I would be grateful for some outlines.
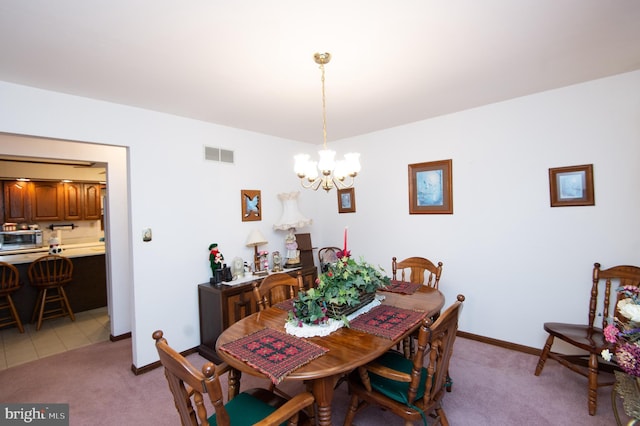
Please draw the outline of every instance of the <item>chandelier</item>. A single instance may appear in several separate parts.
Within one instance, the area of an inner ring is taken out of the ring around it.
[[[295,161],[294,170],[300,179],[301,183],[304,188],[316,190],[320,187],[328,192],[333,188],[341,189],[353,187],[355,178],[361,168],[359,160],[360,153],[348,153],[344,155],[344,160],[335,160],[336,151],[327,149],[326,140],[326,109],[325,86],[325,65],[331,60],[331,53],[314,53],[314,60],[318,64],[321,71],[322,97],[323,139],[323,149],[318,152],[319,156],[319,161],[311,161],[309,154],[299,154],[294,157]],[[350,176],[350,180],[346,179]]]

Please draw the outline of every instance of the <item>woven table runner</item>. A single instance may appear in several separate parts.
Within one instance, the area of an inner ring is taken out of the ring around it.
[[[221,346],[221,350],[246,363],[269,377],[274,384],[278,384],[291,372],[298,368],[323,355],[328,349],[302,339],[291,336],[273,329],[266,328]]]
[[[389,339],[394,340],[401,336],[404,332],[413,327],[418,323],[426,316],[426,312],[409,310],[387,305],[381,305],[360,316],[350,322],[350,328]]]
[[[293,299],[288,299],[281,302],[275,304],[275,305],[272,306],[288,312],[292,310],[293,308]]]
[[[381,291],[385,291],[404,294],[412,294],[416,292],[420,288],[422,284],[401,281],[395,280],[391,280],[389,285],[383,288],[378,289]]]

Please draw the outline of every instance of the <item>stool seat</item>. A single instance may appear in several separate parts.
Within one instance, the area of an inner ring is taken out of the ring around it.
[[[75,321],[75,317],[68,300],[64,287],[73,280],[73,264],[69,258],[58,255],[45,255],[35,260],[28,268],[28,274],[31,285],[38,289],[38,294],[31,321],[32,323],[37,321],[36,330],[40,330],[43,320],[61,317],[69,316],[72,321]]]
[[[9,310],[9,316],[0,317],[0,327],[3,327],[15,324],[20,332],[20,333],[24,333],[24,329],[12,299],[11,294],[20,289],[19,273],[18,269],[13,265],[5,262],[0,262],[0,311]]]

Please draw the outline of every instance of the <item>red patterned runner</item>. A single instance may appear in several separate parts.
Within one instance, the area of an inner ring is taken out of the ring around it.
[[[289,311],[293,309],[293,299],[287,299],[272,306],[288,312]]]
[[[389,285],[379,290],[384,291],[399,293],[404,294],[412,294],[416,292],[421,286],[421,284],[414,283],[395,280],[391,280]]]
[[[274,384],[278,384],[290,373],[296,369],[323,355],[328,349],[296,337],[269,328],[265,328],[252,334],[221,346],[220,349],[251,366],[269,377]]]
[[[356,318],[350,322],[349,328],[383,337],[389,339],[394,340],[398,338],[409,329],[413,327],[418,323],[426,316],[426,312],[418,311],[414,311],[387,305],[381,305],[374,308],[370,311]]]

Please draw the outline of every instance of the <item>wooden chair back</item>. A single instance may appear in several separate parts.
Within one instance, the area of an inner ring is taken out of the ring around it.
[[[439,261],[436,265],[428,259],[421,257],[411,257],[398,262],[396,257],[392,257],[392,276],[394,280],[406,281],[414,283],[424,284],[437,289],[442,272],[443,263]],[[425,276],[428,272],[428,276],[425,283]],[[400,275],[398,277],[398,271],[400,271]]]
[[[55,287],[65,285],[72,281],[73,273],[73,263],[69,258],[58,255],[46,255],[37,259],[29,265],[28,272],[28,276],[31,284],[37,287]]]
[[[441,403],[446,391],[448,371],[458,327],[459,316],[465,299],[464,295],[458,295],[456,301],[434,322],[430,317],[424,320],[419,330],[417,351],[410,361],[399,353],[389,352],[371,363],[358,368],[358,377],[352,375],[349,380],[349,390],[352,395],[351,403],[344,424],[351,425],[356,412],[368,405],[359,402],[362,400],[369,404],[375,404],[403,418],[407,424],[421,419],[427,425],[426,417],[429,416],[436,420],[434,424],[449,425]],[[372,378],[370,374],[377,376]]]
[[[226,405],[223,399],[223,393],[219,378],[220,374],[232,371],[226,363],[217,366],[210,362],[205,363],[200,372],[182,355],[169,346],[160,329],[152,334],[177,409],[183,426],[208,425],[212,414],[208,414],[203,395],[208,394],[209,402],[215,412],[215,424],[219,426],[230,426],[234,424],[253,424],[259,426],[271,426],[285,423],[289,426],[296,426],[299,419],[306,424],[309,420],[304,414],[303,410],[314,405],[314,396],[308,392],[302,392],[288,401],[262,388],[248,389],[238,395],[236,386],[231,386],[229,378],[229,392]],[[273,408],[264,410],[264,404]]]
[[[3,327],[15,324],[20,332],[20,333],[24,333],[24,329],[11,295],[11,294],[20,289],[19,271],[14,265],[0,261],[0,310],[8,310],[10,315],[0,317],[0,327]]]
[[[425,365],[425,357],[428,363],[427,370],[428,374],[425,384],[426,388],[423,403],[425,407],[434,402],[442,399],[447,383],[449,366],[458,327],[459,316],[465,299],[464,295],[458,295],[456,301],[429,327],[430,318],[426,320],[421,327],[418,338],[418,347],[413,359],[412,378],[408,396],[409,400],[414,400],[421,368]]]
[[[4,262],[0,262],[0,294],[8,294],[19,289],[20,288],[19,273],[18,269],[14,265]]]
[[[253,282],[253,293],[259,310],[261,311],[275,304],[295,297],[300,290],[304,290],[304,286],[301,272],[298,271],[296,279],[286,273],[277,273],[269,275],[262,280],[259,284]]]
[[[168,345],[162,331],[158,330],[153,333],[161,363],[164,367],[165,375],[183,426],[197,426],[201,424],[208,424],[208,414],[204,402],[203,394],[208,394],[209,399],[216,413],[217,423],[221,425],[230,425],[229,416],[224,407],[222,390],[214,363],[208,362],[204,364],[200,372],[180,354]],[[196,406],[194,411],[192,399]]]
[[[602,270],[600,263],[594,263],[592,285],[589,308],[588,325],[591,328],[596,327],[605,328],[616,313],[617,302],[626,296],[615,292],[619,286],[629,286],[636,287],[640,286],[640,267],[628,265],[621,265]],[[602,316],[602,324],[596,324],[596,319]],[[624,317],[620,315],[616,315],[620,321],[625,321]],[[602,295],[599,294],[602,287]],[[612,288],[614,292],[612,297]]]
[[[320,270],[321,274],[322,273],[326,272],[329,264],[337,262],[338,259],[337,254],[341,249],[337,247],[330,246],[328,247],[324,247],[318,250],[318,255]]]

